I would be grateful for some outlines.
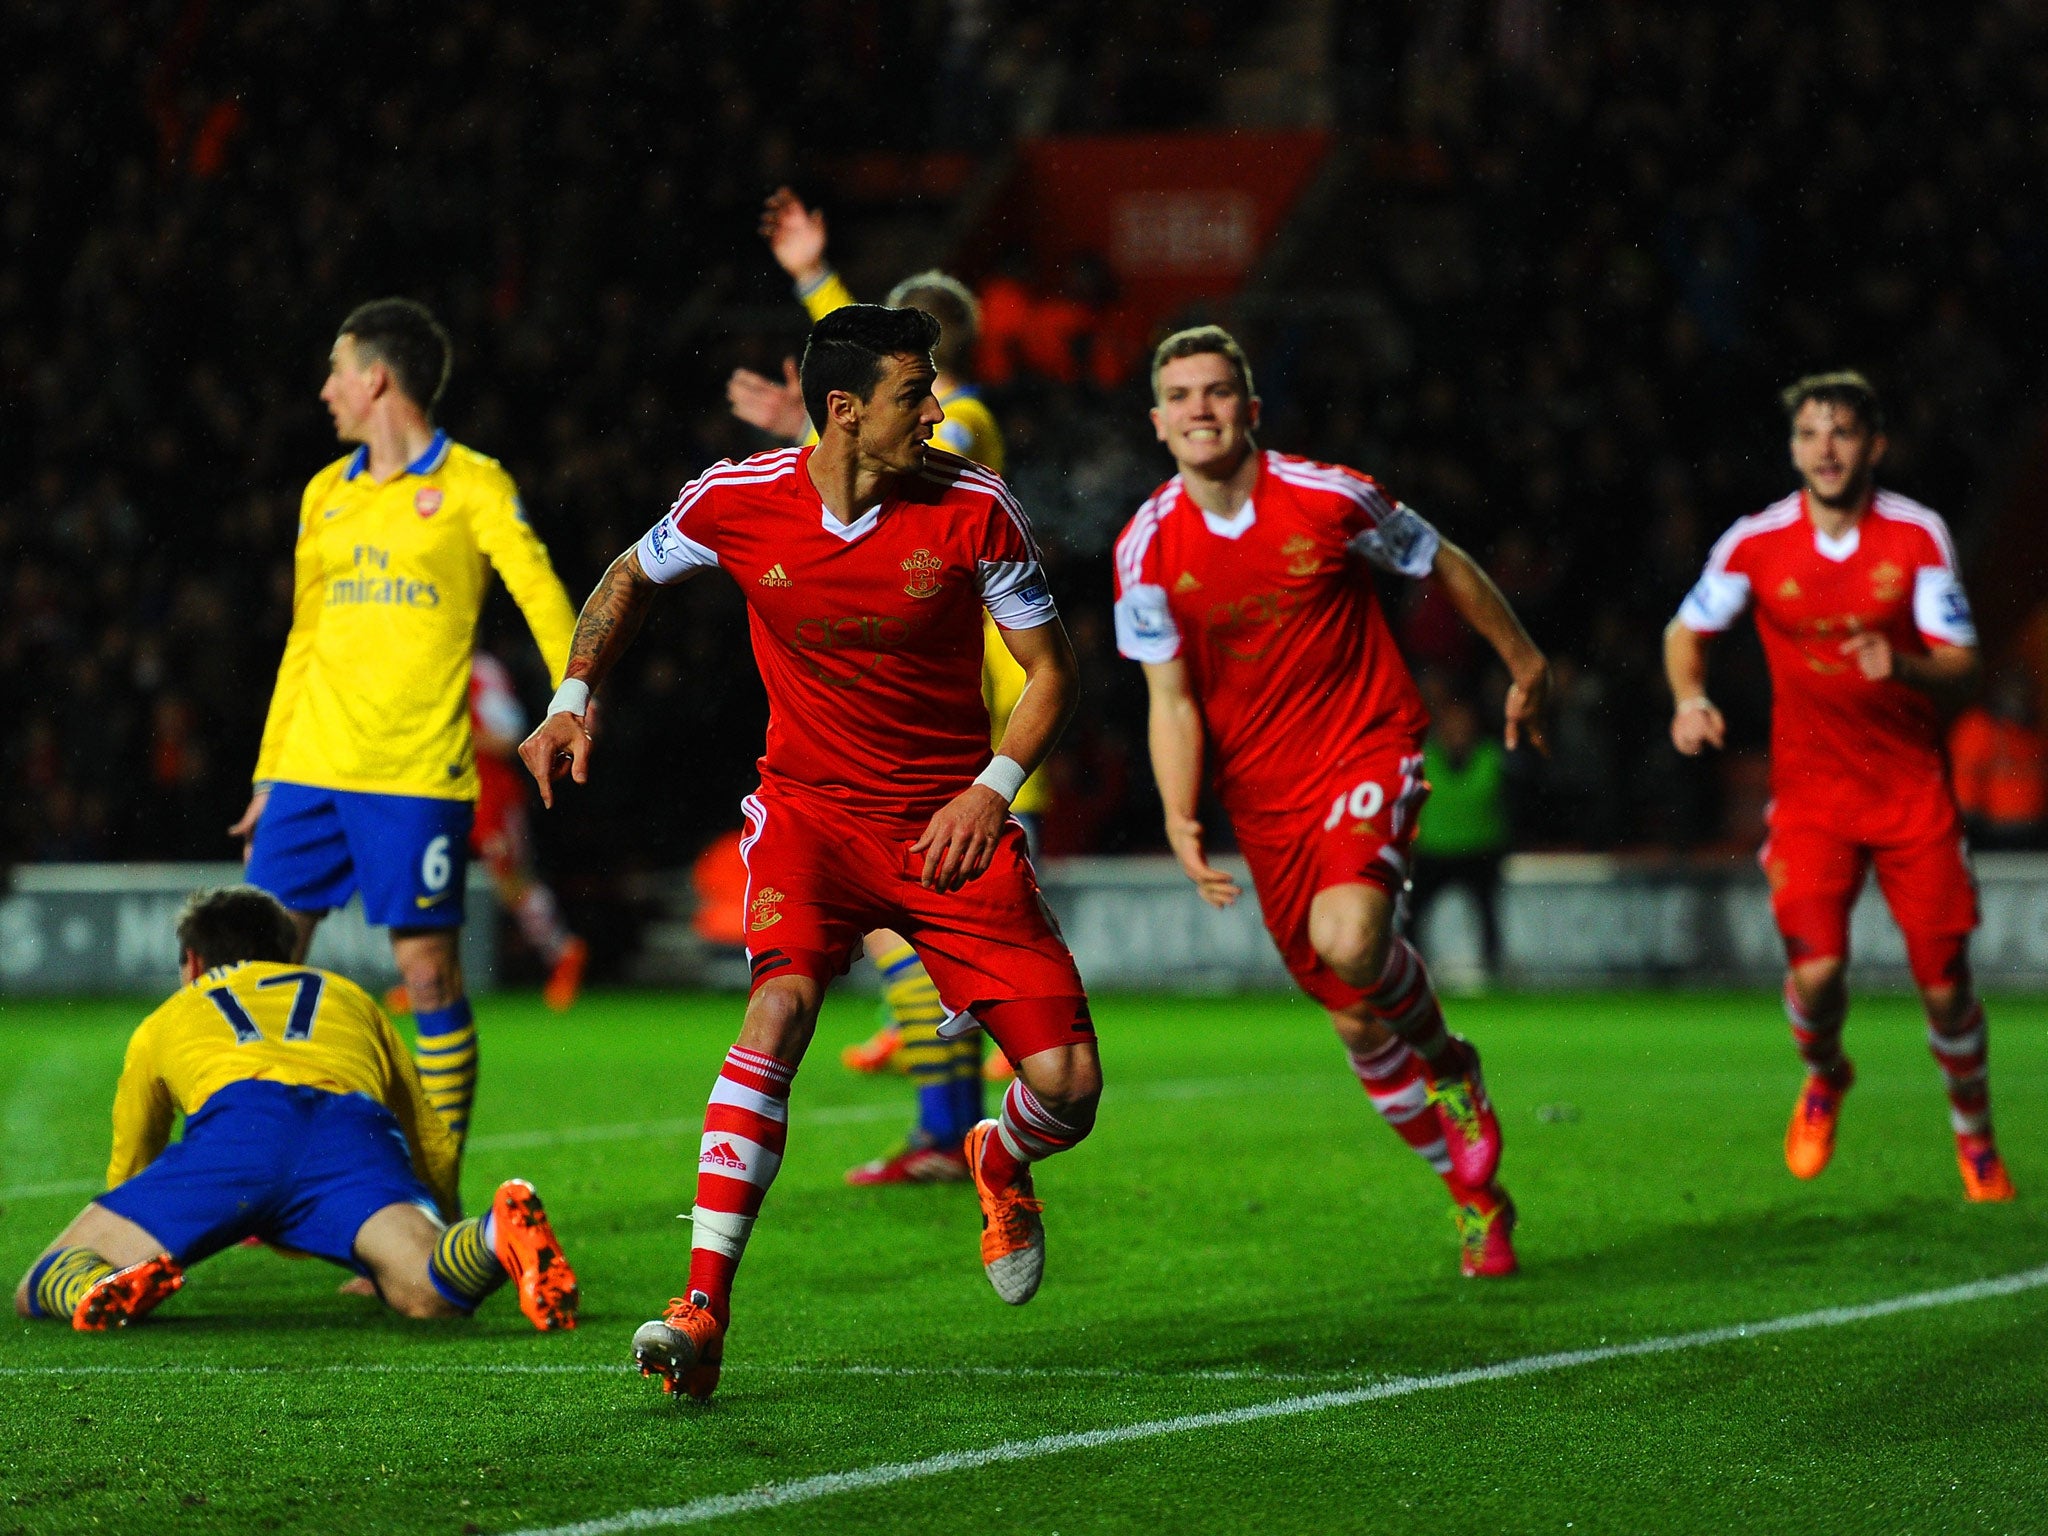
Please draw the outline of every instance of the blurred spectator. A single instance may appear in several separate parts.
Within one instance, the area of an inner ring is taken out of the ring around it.
[[[1438,899],[1446,890],[1461,889],[1469,895],[1480,927],[1484,965],[1489,976],[1499,973],[1500,953],[1497,904],[1502,862],[1509,845],[1504,748],[1484,725],[1476,708],[1461,699],[1451,699],[1437,706],[1424,750],[1425,776],[1431,787],[1414,843],[1412,931],[1421,934]]]
[[[1984,849],[2021,849],[2048,846],[2048,750],[2035,717],[2030,680],[2017,668],[2007,668],[1995,675],[1982,702],[1962,711],[1951,728],[1949,747],[1954,786],[1973,847]]]

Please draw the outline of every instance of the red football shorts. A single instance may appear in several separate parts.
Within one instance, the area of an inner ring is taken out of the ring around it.
[[[1405,739],[1355,758],[1332,775],[1315,811],[1292,816],[1266,816],[1233,812],[1233,826],[1252,875],[1264,922],[1290,973],[1307,994],[1332,1011],[1351,1008],[1363,1000],[1365,993],[1341,980],[1318,956],[1309,938],[1310,907],[1317,892],[1341,885],[1373,884],[1398,897],[1408,878],[1410,848],[1429,787],[1423,776],[1423,758],[1412,739]]]
[[[1791,964],[1848,956],[1850,915],[1868,870],[1874,869],[1883,896],[1902,933],[1912,976],[1922,989],[1957,984],[1965,975],[1968,937],[1979,922],[1974,881],[1968,866],[1960,824],[1944,786],[1938,805],[1892,804],[1886,816],[1867,818],[1869,825],[1844,827],[1841,815],[1812,815],[1784,802],[1774,802],[1768,813],[1769,835],[1758,857],[1771,887],[1773,912]]]
[[[754,988],[779,975],[806,975],[825,986],[847,970],[866,933],[881,928],[895,929],[915,947],[948,1010],[973,1014],[1013,1063],[1047,1049],[1095,1038],[1083,984],[1038,887],[1020,824],[1008,822],[989,869],[958,891],[943,894],[920,885],[923,858],[910,852],[923,828],[854,815],[819,797],[779,791],[751,796],[742,804],[747,824],[740,848],[748,870],[745,913],[746,939]]]

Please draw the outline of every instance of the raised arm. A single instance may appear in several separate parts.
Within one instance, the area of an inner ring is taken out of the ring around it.
[[[1683,755],[1696,756],[1708,745],[1718,749],[1725,745],[1725,719],[1706,694],[1707,654],[1711,636],[1691,629],[1680,616],[1672,618],[1664,634],[1664,668],[1675,702],[1670,734],[1675,748]]]
[[[586,721],[591,696],[637,634],[653,601],[658,585],[645,574],[635,549],[629,549],[613,562],[581,609],[571,639],[566,674],[546,717],[520,747],[520,757],[539,785],[544,804],[552,808],[553,781],[567,773],[577,783],[587,782],[592,739]]]
[[[923,855],[923,885],[941,891],[956,890],[988,869],[1015,796],[1027,777],[1047,759],[1072,714],[1078,697],[1078,664],[1063,625],[1055,616],[1048,622],[1017,630],[998,627],[1005,646],[1025,673],[1025,684],[997,746],[995,758],[977,781],[936,813],[911,851]]]
[[[1545,723],[1550,677],[1547,660],[1490,578],[1462,549],[1446,539],[1440,542],[1431,568],[1462,618],[1492,646],[1509,671],[1512,683],[1505,702],[1504,744],[1513,750],[1525,734],[1531,746],[1548,754]]]
[[[1148,687],[1148,743],[1155,781],[1164,811],[1165,827],[1171,849],[1204,901],[1219,908],[1231,905],[1243,893],[1231,876],[1209,864],[1203,845],[1204,830],[1198,818],[1205,736],[1199,710],[1190,690],[1184,661],[1177,659],[1142,664]]]

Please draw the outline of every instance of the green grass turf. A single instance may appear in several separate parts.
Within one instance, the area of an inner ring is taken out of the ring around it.
[[[1442,1188],[1371,1114],[1316,1010],[1294,999],[1100,1001],[1109,1088],[1097,1136],[1041,1174],[1051,1244],[1047,1285],[1028,1309],[1001,1306],[980,1276],[971,1190],[846,1188],[842,1169],[891,1145],[909,1111],[906,1085],[852,1077],[833,1058],[872,1021],[856,999],[832,1008],[794,1096],[791,1149],[741,1274],[725,1384],[709,1408],[675,1404],[623,1369],[630,1333],[680,1285],[697,1117],[738,1013],[733,999],[599,994],[559,1021],[520,997],[482,1007],[485,1073],[465,1187],[473,1205],[515,1172],[537,1181],[585,1284],[582,1329],[536,1337],[503,1294],[471,1322],[411,1325],[334,1293],[338,1270],[240,1249],[210,1260],[145,1327],[102,1337],[16,1322],[0,1361],[0,1531],[503,1532],[1041,1435],[1253,1404],[1312,1390],[1880,1299],[2048,1264],[2048,1000],[1993,1000],[1995,1088],[2018,1204],[1976,1209],[1961,1202],[1937,1080],[1909,1002],[1859,1001],[1849,1037],[1860,1071],[1834,1169],[1810,1186],[1785,1175],[1778,1147],[1798,1078],[1775,999],[1769,996],[1494,997],[1451,1004],[1453,1022],[1481,1042],[1510,1141],[1504,1175],[1522,1206],[1522,1277],[1487,1285],[1460,1280]],[[1427,1530],[2006,1531],[2048,1526],[2048,1290],[986,1468],[717,1521],[718,1530],[1040,1533]],[[20,1192],[102,1168],[110,1091],[134,1005],[6,1003],[0,1024],[0,1269],[15,1277],[85,1196]],[[546,1133],[625,1124],[647,1129],[585,1140]]]

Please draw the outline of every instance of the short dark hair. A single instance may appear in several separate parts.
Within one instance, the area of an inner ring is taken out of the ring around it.
[[[1862,373],[1850,369],[1812,374],[1801,378],[1780,391],[1780,400],[1790,421],[1809,400],[1854,411],[1860,422],[1874,434],[1884,431],[1884,418],[1882,406],[1874,387]]]
[[[870,399],[888,357],[905,354],[928,358],[941,334],[940,320],[920,309],[854,304],[833,311],[814,325],[807,340],[800,368],[803,400],[814,427],[821,432],[827,419],[826,400],[831,391],[845,391],[864,401]]]
[[[289,913],[274,896],[249,884],[194,891],[185,902],[175,926],[181,961],[187,951],[197,956],[205,969],[245,961],[292,961],[297,943],[297,930]]]
[[[964,377],[969,371],[980,324],[980,305],[971,290],[958,279],[935,269],[915,274],[898,283],[884,301],[890,308],[917,308],[930,314],[940,322],[941,333],[933,349],[935,366],[946,373]]]
[[[1154,401],[1158,399],[1160,373],[1165,365],[1172,361],[1195,355],[1220,355],[1230,363],[1247,398],[1256,396],[1250,364],[1241,346],[1229,332],[1217,325],[1205,325],[1177,331],[1160,343],[1152,360],[1150,378]]]
[[[452,345],[448,332],[424,305],[408,298],[385,298],[361,304],[344,319],[338,334],[354,337],[360,355],[384,363],[405,395],[430,415],[446,388],[452,366]]]

